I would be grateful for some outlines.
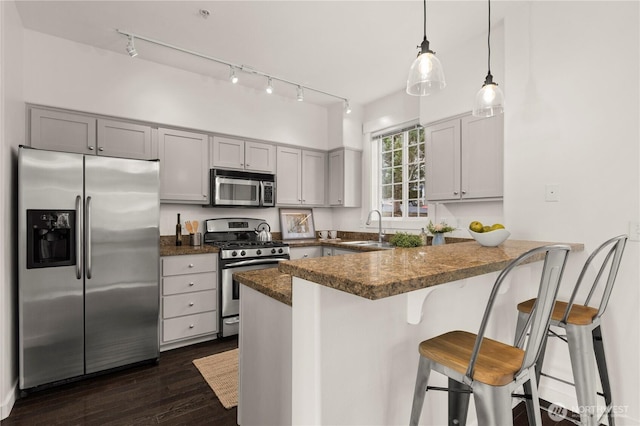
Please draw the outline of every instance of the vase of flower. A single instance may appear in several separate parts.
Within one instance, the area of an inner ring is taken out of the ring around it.
[[[455,230],[455,228],[447,225],[444,221],[438,224],[434,224],[430,221],[427,227],[428,231],[433,235],[432,242],[432,246],[440,245],[444,245],[446,242],[444,237],[444,233],[451,232]]]
[[[434,233],[433,236],[432,240],[432,244],[433,246],[442,245],[446,244],[445,240],[444,235],[443,233]]]

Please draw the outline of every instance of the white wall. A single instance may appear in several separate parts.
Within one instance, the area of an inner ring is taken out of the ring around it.
[[[578,268],[591,250],[609,237],[628,232],[628,222],[640,220],[639,81],[639,2],[582,1],[578,2],[540,2],[522,3],[505,19],[505,72],[507,81],[505,123],[505,217],[514,238],[585,243],[586,252],[571,254],[563,294],[576,278]],[[629,241],[609,307],[603,318],[603,329],[615,405],[622,406],[628,418],[620,418],[619,424],[640,424],[639,305],[639,279],[640,275],[638,243]],[[542,381],[541,397],[575,406],[573,390],[553,382]],[[545,364],[550,373],[570,379],[566,347],[559,347],[548,354]],[[560,202],[544,202],[545,184],[560,184]]]
[[[7,417],[17,397],[15,393],[17,382],[17,324],[16,302],[17,298],[17,261],[15,228],[17,230],[16,203],[16,167],[17,145],[24,143],[24,114],[22,86],[22,36],[21,23],[13,1],[1,1],[0,6],[0,189],[0,221],[3,225],[0,230],[0,420]]]

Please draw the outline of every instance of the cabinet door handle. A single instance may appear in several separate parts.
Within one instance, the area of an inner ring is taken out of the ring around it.
[[[192,263],[188,265],[189,268],[193,268],[194,267],[194,263],[193,265]]]
[[[303,257],[303,258],[307,258],[309,255],[308,254],[304,254]]]
[[[466,194],[466,191],[462,191],[462,195]]]
[[[194,282],[189,282],[188,285],[190,286],[194,286]]]
[[[453,195],[458,195],[458,193],[459,192],[455,191],[454,190]]]
[[[90,150],[94,150],[94,147],[93,146],[89,146],[88,149]]]
[[[189,302],[189,306],[191,307],[194,306],[194,302]]]
[[[98,150],[100,151],[104,151],[104,147],[99,147]]]
[[[246,167],[250,167],[250,164],[248,163],[245,164]]]
[[[190,324],[189,327],[191,329],[195,328],[194,327],[194,324]]]

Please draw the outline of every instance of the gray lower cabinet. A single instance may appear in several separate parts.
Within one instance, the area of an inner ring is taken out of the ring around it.
[[[293,260],[298,259],[311,258],[322,257],[323,253],[323,246],[306,246],[304,247],[290,247],[290,259]]]
[[[196,255],[171,256],[161,257],[161,314],[160,347],[162,351],[216,338],[218,329],[217,266],[217,254],[198,254]]]
[[[92,155],[139,159],[152,159],[157,157],[150,126],[117,120],[105,119],[83,114],[35,107],[30,107],[29,112],[29,145],[35,148]]]
[[[161,202],[166,203],[197,204],[206,204],[208,200],[209,182],[209,176],[208,135],[204,134],[164,128],[159,128],[158,133],[158,156],[161,162],[160,173],[161,186],[160,195]]]

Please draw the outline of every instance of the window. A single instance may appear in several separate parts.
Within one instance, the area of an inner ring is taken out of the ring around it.
[[[425,189],[425,142],[424,129],[418,126],[414,126],[409,128],[381,135],[375,138],[379,155],[379,177],[378,204],[383,217],[400,218],[423,218],[428,216]]]

